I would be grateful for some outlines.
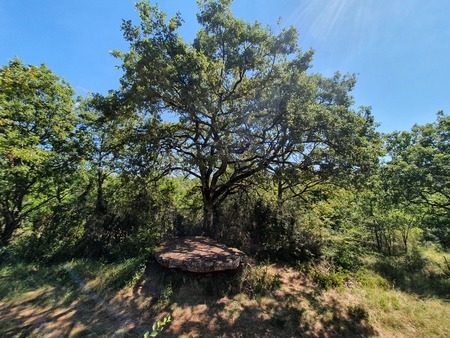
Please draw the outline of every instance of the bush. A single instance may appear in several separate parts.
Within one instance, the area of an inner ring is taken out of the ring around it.
[[[331,288],[339,287],[349,280],[351,276],[349,271],[344,269],[340,267],[332,267],[323,271],[316,268],[311,271],[311,275],[315,282],[323,289],[327,290]]]
[[[339,267],[345,270],[353,272],[357,272],[361,268],[363,264],[361,258],[363,254],[362,246],[357,246],[338,239],[337,240],[332,241],[329,246],[325,249],[324,257],[331,265],[335,267]]]

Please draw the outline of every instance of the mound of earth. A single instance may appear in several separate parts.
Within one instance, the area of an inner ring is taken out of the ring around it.
[[[199,236],[194,237],[187,237],[179,238],[162,243],[160,247],[156,250],[155,255],[156,260],[162,265],[169,268],[176,268],[192,272],[205,273],[207,272],[220,271],[238,268],[240,264],[247,260],[247,256],[241,251],[235,248],[231,248],[216,242],[210,238]]]

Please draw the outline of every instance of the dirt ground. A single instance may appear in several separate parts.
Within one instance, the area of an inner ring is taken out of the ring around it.
[[[343,333],[350,333],[355,336],[371,336],[377,333],[363,321],[356,321],[345,314],[345,309],[341,309],[331,298],[324,303],[313,286],[302,274],[291,269],[274,266],[269,267],[269,273],[280,275],[281,287],[266,297],[250,297],[242,293],[231,294],[220,289],[235,277],[232,271],[199,276],[191,273],[174,272],[151,263],[147,268],[143,277],[133,286],[124,288],[116,292],[108,291],[96,291],[96,284],[101,283],[97,279],[89,280],[70,268],[66,271],[71,281],[36,286],[33,290],[0,302],[0,334],[5,337],[142,337],[145,332],[150,329],[154,321],[170,314],[173,319],[168,328],[159,335],[165,337],[317,337],[339,336]]]

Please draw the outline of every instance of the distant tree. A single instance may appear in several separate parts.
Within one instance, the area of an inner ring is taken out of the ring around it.
[[[428,205],[436,208],[440,208],[450,212],[450,116],[445,116],[442,112],[438,112],[436,123],[431,123],[423,125],[415,125],[410,132],[406,131],[393,133],[389,136],[388,143],[389,154],[392,159],[389,164],[390,171],[398,183],[397,187],[408,199],[412,203],[419,203]]]
[[[364,187],[361,187],[355,197],[356,206],[355,209],[355,217],[353,223],[364,227],[364,235],[368,236],[367,240],[377,251],[389,254],[408,253],[412,246],[411,244],[416,244],[418,239],[420,239],[421,230],[420,230],[424,216],[425,209],[419,205],[412,204],[405,198],[396,193],[398,183],[393,178],[385,165],[381,165],[378,171],[373,173],[365,182]]]
[[[79,124],[77,127],[77,134],[79,142],[79,146],[85,166],[90,175],[88,190],[95,190],[95,201],[94,214],[101,215],[107,213],[107,203],[104,196],[104,186],[105,182],[110,175],[114,173],[118,174],[122,171],[121,164],[123,161],[125,145],[124,139],[127,139],[128,134],[133,127],[133,123],[129,125],[128,121],[120,121],[113,118],[109,117],[105,107],[110,106],[110,97],[105,97],[98,95],[81,100],[79,108]]]
[[[164,141],[172,158],[173,170],[179,170],[199,179],[203,201],[204,232],[211,235],[217,231],[217,209],[221,202],[257,173],[271,169],[287,184],[287,174],[293,170],[314,175],[338,171],[357,172],[371,167],[377,160],[375,125],[368,109],[356,112],[350,108],[353,102],[348,93],[353,87],[356,78],[337,74],[329,79],[317,74],[307,74],[313,51],[303,53],[297,46],[298,33],[294,28],[284,29],[277,35],[259,22],[249,23],[232,16],[230,0],[213,1],[199,1],[198,21],[201,27],[192,43],[185,43],[176,31],[183,22],[179,14],[166,21],[166,14],[143,0],[136,4],[142,22],[135,27],[131,21],[124,21],[122,27],[125,39],[130,43],[130,50],[125,53],[115,50],[114,55],[122,59],[123,75],[119,95],[128,105],[131,101],[139,112],[157,115],[170,112],[178,117],[178,121],[165,125],[168,137]]]
[[[150,117],[146,118],[138,114],[124,112],[128,111],[126,105],[119,104],[113,95],[104,96],[98,94],[79,100],[78,107],[79,121],[76,132],[78,146],[82,161],[82,166],[87,173],[87,180],[83,195],[94,197],[84,205],[89,214],[83,234],[86,253],[92,256],[100,256],[108,253],[113,246],[133,229],[147,223],[142,221],[142,215],[147,215],[150,207],[154,201],[148,190],[153,179],[158,176],[158,170],[163,162],[156,154],[158,147],[158,139],[155,135],[156,128],[151,127],[159,122]]]
[[[440,238],[450,245],[450,229],[447,224],[450,217],[450,116],[446,116],[443,112],[438,112],[436,122],[423,125],[415,125],[411,131],[395,132],[388,136],[387,146],[391,160],[386,167],[386,171],[393,183],[393,192],[397,199],[402,200],[413,205],[428,206],[428,216],[435,216],[440,219],[438,227],[446,239]],[[443,216],[448,221],[442,221]]]
[[[32,212],[53,199],[60,200],[65,198],[66,181],[67,177],[66,173],[75,160],[70,142],[76,120],[74,109],[73,91],[69,84],[54,74],[44,64],[39,67],[24,65],[17,57],[0,69],[0,232],[0,245],[8,244],[15,230],[19,228],[26,217]]]

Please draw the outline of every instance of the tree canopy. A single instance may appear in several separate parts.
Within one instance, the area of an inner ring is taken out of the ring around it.
[[[355,83],[355,77],[337,74],[330,78],[308,72],[314,51],[303,52],[297,45],[298,33],[294,27],[283,29],[277,34],[259,22],[249,23],[232,15],[229,0],[200,1],[197,17],[200,28],[193,42],[185,42],[177,32],[183,21],[179,14],[169,19],[158,8],[143,0],[136,4],[141,22],[135,25],[130,21],[124,21],[122,28],[130,49],[126,52],[114,51],[114,55],[122,60],[123,75],[119,94],[123,102],[132,103],[138,111],[158,115],[170,112],[178,117],[178,122],[163,124],[170,131],[164,142],[171,157],[172,169],[179,170],[199,179],[204,207],[204,232],[212,234],[216,225],[215,210],[226,197],[237,190],[256,173],[272,169],[280,180],[288,173],[307,173],[315,177],[341,171],[357,173],[368,169],[377,161],[378,149],[374,122],[369,109],[352,110],[353,99],[349,94]],[[289,180],[284,179],[283,184],[288,184]]]
[[[73,97],[74,92],[68,83],[52,73],[45,65],[38,67],[25,65],[17,58],[0,69],[0,162],[0,188],[2,192],[0,197],[1,243],[7,243],[10,239],[12,234],[19,226],[27,214],[54,198],[62,198],[63,174],[68,168],[74,159],[70,154],[71,149],[70,140],[76,122]],[[29,198],[31,194],[38,194],[46,190],[45,196]]]
[[[392,158],[389,164],[390,171],[397,181],[399,187],[401,187],[402,194],[410,203],[421,203],[434,207],[443,209],[450,212],[450,133],[450,117],[438,112],[437,122],[423,125],[415,125],[411,131],[396,132],[391,135],[388,140],[388,144],[389,154]]]
[[[422,125],[415,125],[410,131],[394,132],[387,137],[387,148],[391,160],[384,169],[386,177],[385,181],[390,182],[390,192],[395,201],[402,203],[404,210],[412,207],[419,210],[422,215],[422,228],[430,228],[431,233],[435,234],[441,243],[448,247],[450,240],[450,229],[447,224],[450,216],[450,123],[450,117],[439,111],[436,122]]]

